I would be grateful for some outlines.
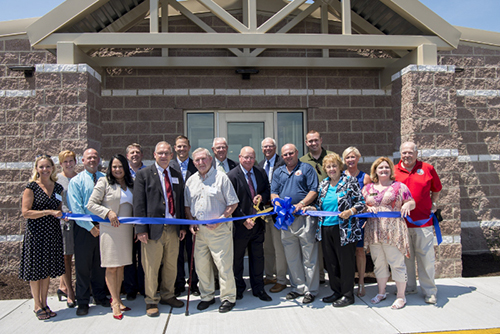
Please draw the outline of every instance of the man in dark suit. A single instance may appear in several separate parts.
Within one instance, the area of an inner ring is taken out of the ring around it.
[[[145,274],[145,292],[146,312],[149,317],[159,316],[158,302],[179,308],[185,304],[174,296],[174,286],[177,270],[177,260],[179,248],[179,241],[185,237],[185,228],[181,229],[179,225],[139,224],[136,227],[137,238],[142,242],[142,261]],[[141,170],[137,173],[134,185],[134,196],[133,200],[134,216],[140,217],[184,218],[184,182],[181,173],[168,166],[172,156],[172,146],[163,140],[156,145],[154,154],[155,164]],[[158,279],[160,264],[164,264],[161,272],[162,280],[160,288],[160,295],[157,295]]]
[[[287,265],[283,245],[281,239],[281,232],[274,227],[274,221],[273,216],[265,216],[266,226],[264,245],[264,254],[265,262],[264,266],[265,274],[264,284],[274,284],[269,291],[273,293],[277,293],[285,289],[287,285],[286,275],[287,273]],[[262,151],[265,157],[259,164],[265,171],[270,183],[271,183],[274,170],[279,167],[285,164],[283,158],[276,154],[276,143],[273,138],[267,137],[261,142]],[[272,203],[265,203],[268,208]]]
[[[176,158],[171,160],[169,166],[182,173],[184,181],[187,181],[191,175],[195,174],[197,170],[191,158],[189,158],[189,152],[191,148],[189,140],[186,136],[180,135],[175,140],[175,144],[174,149],[176,153]],[[192,239],[193,239],[191,232],[187,229],[185,238],[180,242],[179,249],[179,253],[177,263],[177,275],[175,285],[175,295],[176,297],[186,290],[185,287],[186,284],[185,261],[184,253],[187,252],[188,259],[192,258],[193,243]],[[199,296],[200,292],[198,286],[198,277],[196,273],[194,261],[193,262],[192,281],[190,290],[193,295]],[[189,283],[189,276],[188,278],[188,285]],[[188,260],[188,265],[190,264]]]
[[[254,220],[250,219],[234,221],[234,231],[233,235],[234,257],[233,267],[237,290],[236,299],[242,299],[246,286],[243,277],[245,251],[248,249],[250,282],[251,284],[253,295],[264,301],[272,301],[272,298],[264,290],[263,272],[264,268],[264,256],[263,245],[265,233],[265,222],[260,217]],[[254,166],[255,160],[255,152],[252,147],[242,147],[239,156],[240,165],[232,170],[227,174],[237,194],[239,201],[238,207],[233,213],[233,218],[255,214],[254,204],[267,203],[270,198],[270,185],[264,170],[260,167]]]
[[[212,166],[216,169],[225,173],[227,173],[235,167],[238,166],[236,162],[232,160],[227,158],[228,146],[226,139],[222,137],[218,137],[214,139],[212,149],[214,153],[215,158],[213,159]]]

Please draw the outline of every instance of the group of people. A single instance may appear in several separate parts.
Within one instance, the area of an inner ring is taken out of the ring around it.
[[[188,292],[201,297],[196,309],[204,310],[214,304],[216,290],[220,290],[219,313],[229,312],[248,290],[243,276],[245,252],[248,254],[249,278],[252,294],[264,302],[273,301],[263,286],[273,284],[269,292],[276,293],[292,286],[285,299],[291,300],[300,297],[305,305],[314,301],[326,271],[333,294],[322,299],[337,308],[355,303],[354,288],[356,264],[359,278],[357,296],[365,296],[364,280],[367,250],[373,259],[379,292],[370,301],[377,304],[388,297],[385,288],[391,272],[397,288],[397,296],[391,308],[398,309],[406,305],[405,293],[417,293],[415,265],[417,260],[420,285],[427,303],[436,303],[437,288],[434,282],[434,254],[431,212],[435,211],[441,188],[439,177],[431,165],[417,160],[418,153],[416,144],[409,142],[401,144],[401,160],[395,167],[390,159],[382,157],[374,162],[368,175],[357,168],[361,153],[354,147],[348,147],[340,156],[323,148],[321,135],[316,130],[306,134],[307,154],[300,158],[296,146],[290,143],[283,145],[279,156],[274,138],[264,138],[261,147],[265,158],[257,164],[255,150],[249,146],[241,148],[238,163],[227,158],[228,146],[225,138],[215,138],[212,145],[213,156],[206,148],[197,148],[189,158],[190,144],[186,136],[178,136],[173,147],[165,141],[158,142],[153,153],[155,164],[144,167],[142,147],[135,143],[127,146],[126,155],[116,154],[110,159],[105,175],[98,170],[100,155],[94,148],[87,148],[82,155],[83,172],[75,173],[76,154],[69,150],[58,154],[62,172],[56,175],[56,166],[49,155],[36,156],[32,178],[23,194],[22,212],[27,221],[19,277],[30,282],[37,319],[44,320],[57,315],[46,305],[50,278],[61,276],[58,298],[66,297],[68,307],[77,307],[76,315],[88,315],[91,294],[96,305],[111,306],[113,317],[119,320],[130,308],[123,304],[120,294],[124,288],[128,300],[133,300],[139,292],[144,295],[147,316],[154,317],[160,315],[158,303],[180,308],[185,303],[177,298],[188,287]],[[294,220],[287,229],[277,230],[274,215],[237,219],[269,210],[287,196],[294,207]],[[122,224],[119,217],[170,218],[165,224]],[[357,219],[356,214],[363,212],[376,212],[399,211],[402,217]],[[63,212],[98,216],[110,222],[60,219]],[[71,266],[73,253],[75,257],[76,289],[72,289]],[[314,217],[313,210],[339,212],[338,215]],[[404,217],[429,221],[420,226],[409,224]],[[191,261],[191,274],[185,271],[185,253]],[[221,222],[203,223],[220,218]],[[194,221],[187,226],[185,219]]]

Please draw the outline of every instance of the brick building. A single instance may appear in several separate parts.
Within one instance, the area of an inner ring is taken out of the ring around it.
[[[418,144],[421,159],[435,165],[444,186],[439,205],[445,219],[441,224],[444,242],[436,248],[438,277],[461,277],[461,253],[499,251],[500,209],[500,34],[452,26],[417,1],[403,0],[322,0],[309,4],[302,0],[191,0],[185,1],[163,0],[68,0],[42,18],[0,22],[0,272],[13,272],[17,270],[24,225],[20,210],[22,192],[29,177],[35,155],[44,153],[55,156],[63,149],[73,149],[80,155],[87,146],[98,148],[105,160],[135,141],[144,146],[146,159],[152,159],[153,146],[160,140],[172,141],[182,133],[190,138],[192,147],[210,147],[214,136],[227,136],[231,155],[236,156],[242,146],[251,145],[260,153],[260,141],[267,136],[275,137],[280,145],[293,141],[304,154],[304,136],[310,128],[321,131],[325,148],[340,153],[348,146],[357,146],[363,155],[360,168],[366,171],[378,156],[389,156],[398,162],[400,141],[413,140]]]

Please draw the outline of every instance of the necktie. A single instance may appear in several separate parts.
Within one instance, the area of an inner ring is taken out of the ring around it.
[[[96,184],[98,179],[97,178],[96,173],[93,174],[93,178],[94,186]]]
[[[174,202],[171,184],[169,178],[167,170],[165,169],[163,173],[164,173],[165,184],[165,188],[167,196],[168,202],[169,212],[172,217],[175,217],[175,213]]]
[[[218,166],[217,167],[218,170],[224,173],[226,173],[226,171],[225,171],[223,162],[219,162]]]
[[[268,160],[266,160],[265,165],[265,170],[268,177],[269,179],[270,177],[269,173],[270,171],[270,161]]]
[[[247,176],[247,181],[250,191],[252,199],[252,202],[255,196],[256,196],[256,192],[251,178],[252,173],[253,172],[249,171],[246,176]],[[253,213],[255,213],[255,209],[253,209]]]

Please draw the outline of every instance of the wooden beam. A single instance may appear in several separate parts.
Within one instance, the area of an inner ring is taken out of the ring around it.
[[[436,44],[439,50],[449,50],[453,48],[440,38],[432,36],[358,35],[288,34],[272,34],[206,33],[112,33],[101,34],[93,33],[62,33],[51,35],[38,44],[37,48],[52,49],[56,47],[57,42],[70,41],[81,47],[131,47],[135,48],[140,47],[201,48],[247,48],[279,48],[334,49],[357,48],[390,50],[395,49],[403,50],[414,49],[423,44]]]
[[[150,2],[150,33],[158,33],[160,32],[159,27],[159,0],[149,0]]]
[[[296,16],[277,32],[278,33],[286,33],[289,31],[299,23],[310,15],[316,10],[320,7],[320,3],[321,2],[317,1],[312,4],[306,9]],[[251,52],[252,56],[256,57],[260,55],[265,49],[266,48],[258,48]]]
[[[161,10],[161,32],[166,33],[168,33],[169,18],[168,5],[168,0],[160,0]],[[168,48],[162,48],[162,56],[164,57],[168,57]]]
[[[293,0],[290,2],[284,7],[260,26],[257,30],[260,33],[266,33],[285,18],[288,16],[300,6],[306,2],[306,0]]]
[[[394,62],[394,59],[382,58],[378,59],[368,58],[321,58],[271,57],[166,57],[111,57],[107,58],[95,58],[97,65],[104,67],[123,67],[146,68],[223,68],[246,67],[273,68],[335,68],[354,69],[358,68],[375,69],[384,68]]]
[[[341,0],[342,2],[342,34],[345,35],[350,35],[352,34],[351,21],[351,4],[350,0]]]
[[[149,5],[147,1],[144,1],[137,6],[133,8],[130,12],[128,12],[112,23],[102,30],[101,32],[121,32],[126,31],[140,21],[144,19],[149,9]]]
[[[407,66],[412,64],[421,65],[437,65],[437,50],[436,45],[432,44],[424,44],[419,46],[414,50],[406,55],[405,57],[401,58],[394,62],[383,70],[380,76],[381,80],[381,87],[386,87],[392,83],[391,77],[396,73]]]
[[[90,57],[79,48],[75,44],[71,42],[59,42],[57,45],[57,64],[80,64],[85,63],[89,65],[101,74],[103,73],[102,67],[94,60],[98,59]]]
[[[328,8],[328,4],[324,2],[321,6],[321,33],[324,34],[328,34],[329,32],[329,26],[328,15],[329,13]],[[322,54],[324,58],[328,58],[329,56],[329,50],[327,49],[322,49]]]
[[[185,7],[180,3],[174,0],[169,0],[169,5],[171,6],[202,29],[207,32],[214,33],[216,33],[216,31],[197,16],[193,14],[190,10]],[[229,48],[230,51],[237,56],[243,56],[242,52],[236,48]]]
[[[200,3],[213,13],[216,16],[227,24],[231,27],[236,31],[242,33],[248,33],[249,29],[239,21],[230,14],[223,8],[211,0],[196,0]]]

